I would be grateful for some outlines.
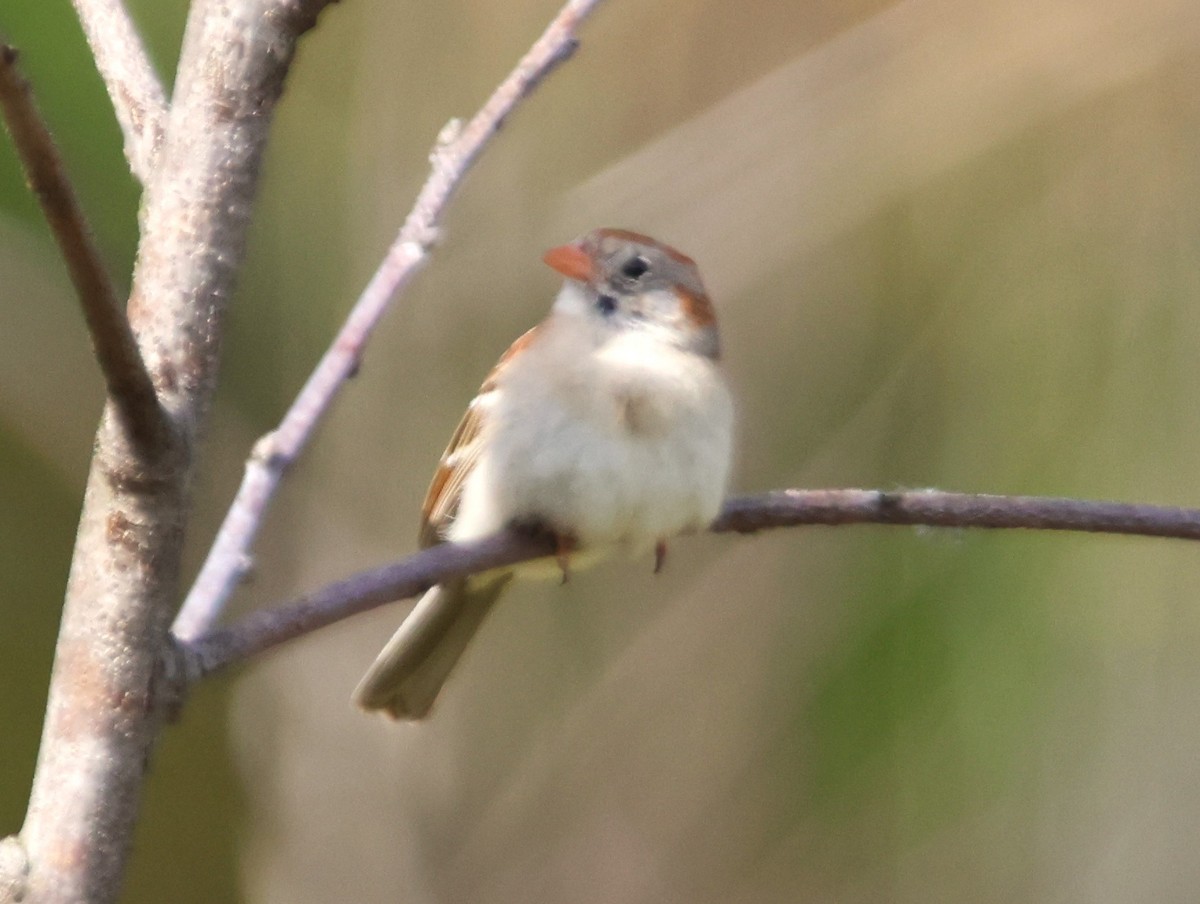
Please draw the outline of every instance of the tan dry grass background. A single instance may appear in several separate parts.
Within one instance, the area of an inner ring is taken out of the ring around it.
[[[399,605],[313,637],[201,695],[159,754],[128,900],[606,902],[1186,902],[1200,883],[1197,549],[1185,543],[1111,538],[842,529],[680,541],[657,579],[646,562],[607,564],[564,587],[535,585],[510,592],[428,724],[414,729],[365,718],[348,707],[349,689],[404,611]],[[696,256],[722,312],[728,367],[740,399],[739,491],[795,485],[927,486],[1199,504],[1200,258],[1200,16],[1193,3],[1163,0],[847,3],[609,2],[585,32],[583,50],[511,122],[458,201],[436,260],[386,324],[357,379],[273,515],[243,607],[272,601],[413,549],[417,507],[434,460],[480,378],[509,340],[542,316],[555,287],[540,250],[595,225],[625,225],[658,235]],[[428,146],[448,115],[468,115],[539,31],[554,2],[356,3],[335,6],[304,46],[275,137],[198,498],[197,556],[230,494],[250,440],[274,422],[380,255],[421,180]],[[44,520],[46,561],[0,574],[0,614],[21,626],[28,659],[1,695],[22,719],[0,782],[7,819],[20,820],[71,524],[99,395],[70,299],[41,227],[15,195],[0,215],[0,483],[13,550]],[[100,223],[132,222],[133,206],[110,145],[94,163],[54,71],[42,72],[92,204],[124,203]],[[129,232],[102,232],[117,269],[128,266]],[[161,48],[179,25],[146,4]]]

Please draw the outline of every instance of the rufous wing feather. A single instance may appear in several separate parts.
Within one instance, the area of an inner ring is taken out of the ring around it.
[[[428,713],[445,681],[512,575],[504,573],[457,580],[433,588],[421,598],[364,676],[353,694],[355,702],[364,709],[383,711],[399,719],[421,719]],[[488,411],[505,365],[536,337],[536,326],[517,339],[495,365],[458,425],[438,465],[423,503],[419,537],[421,549],[446,542],[450,527],[458,511],[467,480],[479,460],[485,439]]]

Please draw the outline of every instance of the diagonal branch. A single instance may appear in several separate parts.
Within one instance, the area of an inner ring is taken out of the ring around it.
[[[164,448],[169,422],[160,404],[129,323],[107,273],[54,141],[32,98],[31,87],[17,69],[17,52],[9,46],[0,45],[0,101],[8,129],[21,159],[28,182],[40,204],[61,251],[82,306],[96,357],[107,384],[108,396],[137,450],[150,456]]]
[[[895,492],[854,489],[786,490],[729,499],[710,531],[746,533],[772,528],[818,525],[879,524],[969,528],[1061,530],[1200,540],[1200,510],[1048,497],[967,494],[927,490]],[[383,604],[416,595],[445,580],[554,554],[553,539],[509,530],[477,542],[434,546],[399,562],[351,576],[279,607],[254,612],[236,624],[182,644],[188,678],[195,680],[248,659],[285,642]]]
[[[130,15],[121,0],[72,0],[100,73],[105,83],[124,137],[124,151],[132,173],[144,186],[153,172],[153,163],[163,138],[167,104],[163,88]]]
[[[300,456],[342,386],[358,367],[366,344],[394,296],[404,288],[425,262],[447,205],[477,158],[513,110],[554,69],[572,55],[578,44],[574,32],[602,0],[570,0],[475,116],[464,126],[453,120],[441,134],[431,157],[432,171],[403,226],[333,342],[278,427],[260,439],[246,465],[243,480],[203,566],[172,628],[182,640],[194,639],[214,624],[250,564],[251,550],[268,507],[287,469]]]
[[[554,539],[510,530],[472,543],[434,545],[396,563],[359,573],[326,586],[282,606],[254,611],[231,627],[219,628],[192,641],[179,640],[188,664],[180,671],[193,681],[243,661],[287,641],[387,603],[415,596],[442,580],[554,554]]]

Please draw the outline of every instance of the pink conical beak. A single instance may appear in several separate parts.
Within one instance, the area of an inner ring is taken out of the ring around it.
[[[577,244],[566,244],[549,249],[543,256],[543,261],[552,268],[568,278],[582,282],[588,282],[594,274],[594,265],[590,256]]]

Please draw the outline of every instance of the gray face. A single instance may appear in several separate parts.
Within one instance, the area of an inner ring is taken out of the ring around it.
[[[664,342],[716,360],[719,353],[718,333],[714,313],[694,263],[687,257],[646,237],[618,230],[599,230],[585,237],[581,243],[592,258],[595,268],[590,287],[595,293],[592,303],[592,315],[617,329],[635,329],[656,333]]]

